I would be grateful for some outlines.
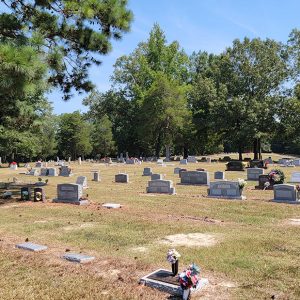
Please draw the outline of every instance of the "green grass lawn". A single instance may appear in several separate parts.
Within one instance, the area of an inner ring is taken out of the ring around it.
[[[160,167],[155,164],[145,163],[140,166],[126,165],[109,166],[84,163],[80,166],[73,162],[71,166],[76,174],[71,178],[57,177],[50,177],[46,189],[47,203],[38,203],[1,200],[0,213],[0,299],[169,299],[166,294],[138,285],[138,280],[144,275],[160,267],[171,268],[166,261],[166,252],[171,245],[162,242],[167,235],[198,233],[210,234],[216,243],[208,247],[190,247],[182,245],[175,247],[182,255],[179,266],[181,270],[190,263],[194,262],[201,266],[201,276],[208,278],[211,284],[192,299],[270,299],[274,294],[276,299],[300,299],[300,226],[289,224],[289,219],[300,218],[300,206],[268,202],[273,198],[273,191],[254,190],[255,182],[249,182],[245,189],[246,201],[211,199],[207,198],[207,187],[180,185],[178,175],[173,174],[173,169],[180,165],[175,161],[172,166]],[[86,192],[91,203],[87,208],[65,204],[54,204],[50,201],[56,197],[56,184],[61,183],[74,182],[79,175],[87,176],[89,188]],[[143,167],[150,167],[157,173],[165,174],[167,179],[173,180],[177,195],[146,195],[146,188],[149,177],[142,177]],[[74,264],[60,259],[66,249],[96,256],[96,261],[85,265]],[[42,253],[32,253],[13,248],[16,243],[24,242],[27,237],[32,242],[47,245],[50,249]],[[0,171],[0,181],[6,182],[15,176],[27,183],[38,178],[17,174],[24,169],[13,171],[3,167]],[[200,163],[187,165],[189,171],[203,166],[210,172],[212,181],[214,171],[225,170],[225,163]],[[129,184],[114,184],[114,175],[126,171],[131,179]],[[124,205],[121,209],[112,210],[102,208],[101,203],[114,202]],[[246,172],[226,172],[226,179],[246,178]],[[101,182],[93,182],[90,170],[100,169]],[[292,171],[300,171],[300,167],[294,168],[282,168],[289,180]]]

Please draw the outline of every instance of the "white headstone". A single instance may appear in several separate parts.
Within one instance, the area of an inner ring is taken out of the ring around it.
[[[300,183],[300,172],[293,172],[291,176],[291,180],[290,181],[294,183]]]

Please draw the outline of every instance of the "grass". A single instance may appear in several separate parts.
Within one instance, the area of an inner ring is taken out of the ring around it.
[[[47,203],[25,203],[2,200],[0,207],[0,272],[6,276],[0,276],[0,299],[167,299],[168,295],[138,285],[139,278],[159,267],[170,268],[165,258],[169,245],[158,242],[168,235],[183,233],[206,233],[216,237],[218,243],[210,247],[175,247],[182,254],[180,269],[192,262],[199,264],[202,271],[201,275],[208,278],[211,284],[196,297],[203,299],[269,299],[274,295],[279,299],[300,299],[300,242],[299,238],[300,226],[289,225],[287,221],[291,218],[300,218],[300,206],[268,202],[273,196],[273,191],[262,191],[254,189],[255,182],[248,183],[245,193],[247,201],[233,201],[207,198],[207,187],[179,185],[178,175],[173,174],[173,170],[178,164],[174,162],[174,166],[160,167],[147,162],[140,166],[126,165],[108,166],[83,163],[81,166],[73,162],[71,166],[76,174],[71,178],[51,177],[46,188]],[[84,207],[51,203],[51,199],[56,198],[56,184],[63,182],[75,182],[77,174],[88,176],[90,206]],[[165,174],[167,179],[173,180],[177,195],[161,195],[149,196],[145,192],[149,177],[141,177],[143,168],[151,166],[154,172]],[[67,249],[97,256],[95,262],[82,266],[63,261],[60,257]],[[30,253],[13,248],[16,243],[26,240],[47,245],[50,249],[44,253]],[[36,178],[19,174],[3,167],[0,171],[0,181],[5,182],[15,177],[26,182],[34,182]],[[225,170],[225,163],[199,163],[186,166],[190,171],[203,166],[210,172]],[[131,179],[129,184],[114,184],[114,175],[126,171]],[[123,208],[115,210],[110,210],[100,207],[103,202],[121,203]],[[226,179],[246,178],[246,172],[226,172]],[[100,169],[102,182],[93,182],[90,170]],[[283,169],[289,179],[292,171],[299,171],[300,167]],[[226,282],[232,283],[232,287],[226,287]],[[278,159],[277,155],[272,154],[273,159]]]

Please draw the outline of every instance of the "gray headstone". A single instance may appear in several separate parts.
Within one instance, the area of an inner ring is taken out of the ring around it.
[[[247,168],[247,180],[253,180],[257,181],[259,180],[259,176],[264,174],[264,169],[260,168]]]
[[[57,199],[54,199],[53,202],[62,203],[67,203],[79,205],[85,205],[89,203],[87,200],[81,200],[82,196],[82,192],[83,188],[82,185],[76,184],[58,184],[57,187]]]
[[[279,202],[288,202],[286,203],[296,202],[300,203],[297,198],[297,193],[296,189],[294,185],[282,184],[277,184],[273,186],[274,194],[274,200],[272,201]]]
[[[72,262],[82,263],[86,263],[91,261],[95,259],[95,257],[81,254],[71,253],[67,253],[69,254],[66,254],[62,257],[65,259]]]
[[[69,167],[67,166],[62,166],[61,165],[60,170],[59,176],[62,176],[67,177],[71,176],[71,172]]]
[[[163,179],[161,174],[152,174],[151,176],[151,180],[159,180]]]
[[[220,171],[216,171],[214,174],[214,179],[219,180],[224,180],[225,178],[225,172]]]
[[[197,158],[194,156],[188,156],[187,161],[189,163],[197,163]]]
[[[119,173],[121,174],[116,174],[115,177],[115,182],[120,183],[128,183],[129,181],[129,175],[125,173]]]
[[[18,244],[16,246],[17,248],[36,252],[42,251],[48,249],[48,247],[46,246],[35,244],[28,242],[24,242],[26,243]]]
[[[82,186],[83,188],[87,188],[88,187],[87,184],[87,177],[85,176],[79,176],[78,178],[77,176],[76,184],[78,184]]]
[[[43,167],[43,163],[41,162],[36,162],[35,167],[36,168],[42,168]]]
[[[182,159],[181,161],[180,159],[180,164],[187,165],[188,164],[188,160],[186,159]]]
[[[208,172],[200,171],[184,171],[180,173],[181,177],[181,183],[184,184],[196,184],[209,185],[209,174]]]
[[[40,168],[38,169],[34,168],[29,171],[28,175],[35,176],[40,176],[41,174],[41,169]]]
[[[98,182],[100,181],[100,176],[99,171],[92,171],[93,175],[93,181]]]
[[[41,168],[41,176],[47,176],[48,174],[48,169],[46,168]]]
[[[241,193],[243,191],[239,189],[239,184],[238,182],[230,181],[218,181],[216,182],[212,182],[210,183],[210,187],[208,190],[208,197],[216,198],[220,198],[237,199],[242,200],[246,199],[244,195],[243,197]]]
[[[300,183],[300,172],[293,172],[291,176],[291,182],[296,183]]]
[[[300,166],[300,159],[295,159],[294,161],[293,159],[293,164],[296,166]]]
[[[179,174],[179,173],[181,169],[180,167],[176,167],[175,169],[174,167],[174,174]]]
[[[151,176],[152,174],[152,169],[148,167],[146,167],[145,169],[144,167],[143,176]]]
[[[169,180],[154,180],[148,182],[148,186],[146,190],[148,194],[149,193],[162,193],[171,194],[175,194],[175,189],[173,186],[173,181]]]
[[[57,176],[57,169],[55,168],[48,168],[48,176]]]

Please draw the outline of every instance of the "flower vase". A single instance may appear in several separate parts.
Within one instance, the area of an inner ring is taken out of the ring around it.
[[[172,270],[173,276],[176,276],[178,273],[178,259],[174,262],[176,263],[172,263]]]
[[[190,298],[190,289],[189,288],[187,289],[183,289],[182,299],[185,300],[189,300]]]

